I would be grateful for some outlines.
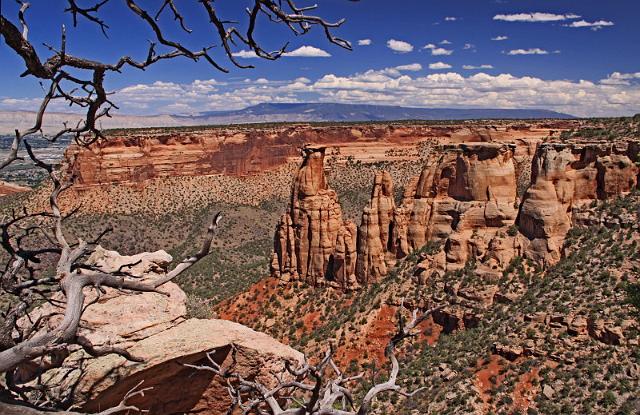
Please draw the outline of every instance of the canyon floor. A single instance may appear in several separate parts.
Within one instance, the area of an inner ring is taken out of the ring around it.
[[[200,240],[213,212],[225,212],[212,254],[175,282],[185,291],[188,317],[228,319],[265,333],[313,358],[322,354],[329,341],[335,343],[337,361],[351,373],[366,372],[363,389],[384,370],[384,346],[395,329],[398,309],[408,310],[436,302],[448,307],[423,324],[420,335],[402,349],[401,383],[408,388],[426,387],[425,391],[408,400],[391,397],[377,403],[376,413],[421,414],[475,413],[526,414],[639,414],[640,358],[638,311],[628,300],[628,291],[640,278],[640,196],[637,185],[631,191],[575,207],[573,223],[558,249],[559,259],[546,266],[516,254],[493,280],[479,277],[483,262],[471,254],[460,267],[422,275],[435,258],[451,248],[433,240],[390,264],[387,274],[352,291],[313,285],[303,280],[285,282],[271,274],[275,227],[292,202],[292,185],[302,161],[300,148],[308,144],[327,147],[323,168],[328,184],[336,193],[344,220],[360,224],[362,211],[370,203],[374,175],[386,171],[394,183],[392,199],[398,207],[413,178],[420,176],[426,162],[445,147],[467,143],[513,145],[513,164],[518,177],[513,194],[522,201],[528,189],[532,162],[540,143],[640,143],[638,119],[598,120],[494,121],[478,122],[268,126],[113,131],[115,144],[89,149],[69,148],[60,167],[76,182],[63,196],[64,211],[79,210],[67,220],[68,231],[87,240],[110,227],[101,244],[125,254],[164,249],[176,259],[190,253]],[[37,184],[34,190],[14,192],[2,198],[2,215],[25,203],[33,210],[45,208],[49,190],[45,184]]]

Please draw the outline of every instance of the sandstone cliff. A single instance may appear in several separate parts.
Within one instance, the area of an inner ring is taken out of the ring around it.
[[[274,169],[292,161],[299,162],[297,149],[308,143],[335,148],[336,153],[342,160],[351,159],[365,162],[386,161],[399,161],[418,158],[421,143],[434,140],[439,143],[499,141],[518,139],[536,141],[552,133],[553,125],[529,125],[524,128],[513,128],[510,121],[489,125],[478,122],[468,126],[463,123],[456,125],[409,125],[405,124],[328,126],[294,125],[255,128],[245,127],[210,128],[196,127],[173,131],[157,129],[122,131],[115,133],[106,140],[101,140],[86,148],[73,144],[65,153],[65,165],[68,173],[74,173],[76,187],[119,182],[137,183],[154,178],[221,174],[239,176],[251,175]]]
[[[569,144],[547,143],[540,144],[532,165],[532,182],[525,195],[519,214],[518,225],[520,231],[529,241],[526,251],[529,256],[542,262],[555,262],[559,259],[562,242],[572,223],[572,212],[574,208],[598,199],[602,200],[625,194],[638,187],[638,173],[639,148],[637,142],[625,142],[616,144],[606,143]]]

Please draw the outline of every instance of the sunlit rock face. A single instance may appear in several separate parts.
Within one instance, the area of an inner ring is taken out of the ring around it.
[[[305,147],[304,152],[304,160],[298,171],[293,184],[290,206],[287,213],[282,216],[276,231],[274,257],[272,263],[272,273],[285,281],[300,280],[315,286],[330,283],[346,289],[355,284],[356,247],[356,225],[352,222],[343,220],[342,210],[335,191],[328,186],[324,170],[325,149],[321,147]]]
[[[519,230],[528,240],[527,253],[531,258],[548,263],[556,262],[560,257],[560,251],[565,235],[571,226],[573,209],[595,200],[601,200],[628,193],[638,186],[638,146],[634,143],[617,143],[619,144],[601,143],[573,144],[547,143],[539,145],[532,167],[532,182],[524,197],[518,221]]]
[[[389,172],[375,173],[370,200],[363,210],[360,226],[344,221],[336,193],[327,185],[323,167],[324,149],[309,147],[294,182],[289,212],[283,216],[276,230],[273,274],[285,281],[300,279],[314,285],[329,284],[344,288],[351,288],[376,282],[386,275],[397,260],[421,249],[430,242],[440,241],[445,249],[427,260],[430,271],[446,272],[461,269],[470,260],[475,260],[477,272],[486,278],[498,278],[514,257],[522,256],[547,265],[559,261],[564,237],[572,225],[573,211],[594,201],[623,195],[638,187],[638,145],[634,143],[543,143],[538,145],[534,153],[528,187],[517,194],[524,173],[516,168],[518,158],[530,153],[530,149],[522,150],[516,144],[489,142],[446,144],[428,158],[420,175],[407,183],[399,206],[394,199],[393,183]]]

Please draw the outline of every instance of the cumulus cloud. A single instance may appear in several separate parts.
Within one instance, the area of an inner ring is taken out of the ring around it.
[[[627,85],[631,85],[632,81],[640,80],[640,72],[632,73],[628,73],[614,72],[604,79],[600,81],[601,84],[608,85],[616,85],[620,86]]]
[[[361,39],[357,42],[359,46],[368,46],[372,44],[372,40],[367,38],[368,39]]]
[[[321,49],[311,46],[301,46],[301,47],[290,52],[284,53],[284,56],[295,57],[330,57],[331,55],[327,52]]]
[[[580,18],[581,16],[574,14],[558,14],[539,12],[535,12],[533,13],[502,14],[498,14],[493,17],[493,20],[511,22],[553,22],[571,20]]]
[[[436,70],[440,70],[449,69],[453,67],[449,64],[442,62],[438,62],[430,64],[429,65],[429,69]]]
[[[423,47],[423,49],[427,49],[430,50],[432,56],[448,56],[452,54],[453,52],[452,50],[448,50],[444,48],[440,48],[433,44],[428,44]]]
[[[475,45],[470,43],[466,43],[463,48],[464,50],[468,50],[475,49]]]
[[[410,64],[397,66],[394,68],[399,71],[410,71],[414,72],[419,71],[423,69],[422,65],[418,63],[412,63],[414,64]]]
[[[319,48],[312,46],[304,45],[292,51],[283,53],[282,57],[332,57],[329,53]],[[259,58],[254,51],[241,50],[232,54],[235,58],[236,57],[247,59],[254,58]]]
[[[457,21],[457,17],[449,16],[448,16],[443,19],[446,21]]]
[[[405,53],[412,52],[414,48],[414,46],[410,43],[399,40],[393,39],[391,39],[387,41],[387,47],[392,50],[398,53]]]
[[[508,37],[508,36],[501,35],[499,36],[498,36],[491,38],[491,40],[496,41],[502,41],[510,39]]]
[[[449,41],[450,40],[445,39],[443,40],[440,42],[438,42],[442,45],[449,45],[453,43]]]
[[[517,55],[545,55],[549,54],[549,52],[545,50],[538,48],[530,48],[528,49],[520,49],[510,50],[507,54],[512,56]]]
[[[614,23],[611,21],[601,20],[590,22],[583,20],[578,20],[580,21],[575,21],[569,24],[564,25],[565,27],[576,28],[589,28],[593,30],[598,30],[604,28],[602,27],[607,27],[614,26]]]
[[[614,72],[599,81],[575,80],[551,80],[528,76],[516,76],[506,73],[491,75],[481,71],[464,75],[448,70],[422,75],[416,71],[418,63],[384,69],[370,70],[349,75],[326,74],[315,79],[301,78],[286,80],[273,80],[265,78],[257,84],[255,80],[221,82],[214,80],[197,80],[190,83],[157,82],[146,84],[134,84],[116,91],[112,98],[121,108],[120,112],[127,114],[196,113],[204,111],[237,109],[265,102],[317,102],[372,103],[420,107],[509,108],[544,108],[581,116],[617,116],[637,113],[640,106],[640,72]],[[41,99],[1,96],[0,109],[36,109]],[[474,69],[488,69],[479,65]]]
[[[489,64],[483,64],[481,65],[476,65],[478,66],[470,65],[463,65],[463,69],[468,70],[476,70],[487,69],[491,69],[495,68],[491,65]]]

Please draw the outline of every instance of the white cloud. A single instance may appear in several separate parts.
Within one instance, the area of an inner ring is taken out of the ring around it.
[[[636,80],[640,80],[640,72],[632,73],[628,73],[614,72],[604,79],[600,81],[601,84],[608,85],[631,85],[632,81]]]
[[[414,48],[415,47],[411,44],[400,40],[391,39],[387,41],[387,47],[398,53],[405,53],[412,52]]]
[[[464,50],[468,50],[475,49],[475,45],[470,43],[466,43],[463,48]]]
[[[549,54],[549,52],[545,50],[538,48],[531,48],[529,49],[520,49],[510,50],[507,54],[512,56],[517,55],[545,55]],[[554,51],[554,53],[558,52],[559,54],[559,51]]]
[[[232,56],[247,59],[252,58],[256,58],[258,57],[254,51],[248,50],[250,51],[244,50],[243,50],[236,52],[232,53]]]
[[[600,20],[592,22],[590,22],[583,20],[578,20],[580,21],[575,21],[570,24],[563,25],[566,27],[577,28],[590,28],[593,30],[598,30],[604,27],[614,26],[614,22],[604,20]]]
[[[423,69],[422,65],[418,63],[412,63],[414,64],[410,64],[397,66],[394,68],[399,71],[410,71],[414,72],[419,71]]]
[[[444,40],[443,40],[440,42],[438,42],[442,45],[449,45],[453,43],[446,39]]]
[[[499,36],[498,36],[491,38],[491,40],[496,41],[502,41],[510,39],[508,37],[508,36],[501,35]]]
[[[444,20],[447,21],[457,21],[457,17],[447,16],[449,17],[445,17]]]
[[[434,44],[430,43],[426,45],[422,48],[425,49],[434,49],[438,47]]]
[[[329,53],[321,49],[317,48],[313,46],[304,45],[292,51],[283,53],[282,57],[332,57]],[[254,51],[241,50],[232,54],[235,58],[236,57],[247,59],[254,58],[259,58]]]
[[[452,68],[452,66],[446,63],[442,62],[438,62],[430,64],[429,65],[429,69],[436,70],[441,70],[448,69]]]
[[[472,65],[463,65],[463,69],[468,70],[474,70],[487,69],[491,69],[495,68],[491,65],[487,64],[484,64],[476,66]]]
[[[465,75],[447,70],[422,74],[408,69],[418,69],[417,63],[384,69],[373,70],[347,75],[337,75],[330,73],[311,79],[272,80],[267,78],[258,85],[254,79],[247,83],[242,80],[223,82],[212,80],[197,80],[190,83],[160,82],[130,85],[119,90],[111,97],[124,114],[195,113],[204,111],[237,109],[265,102],[318,102],[371,103],[420,107],[511,108],[545,108],[581,116],[617,116],[637,113],[640,106],[640,72],[613,72],[600,81],[543,79],[531,76],[516,76],[506,73],[491,75],[481,71]],[[41,100],[37,98],[0,96],[0,110],[36,109]],[[475,69],[490,69],[479,65]]]
[[[293,57],[330,57],[331,55],[327,52],[321,49],[311,46],[306,46],[301,46],[301,47],[290,52],[284,53],[284,56]]]
[[[267,79],[263,78],[258,78],[260,79],[256,79],[255,82],[257,84],[269,84],[269,81]]]
[[[558,14],[539,12],[532,13],[503,14],[494,15],[493,20],[512,22],[552,22],[570,20],[577,19],[581,17],[581,16],[574,14]]]
[[[357,42],[359,46],[368,46],[372,44],[372,40],[367,38],[368,39],[361,39]]]
[[[452,50],[448,50],[443,48],[435,48],[431,49],[431,54],[434,56],[448,56],[452,54],[453,52]]]

